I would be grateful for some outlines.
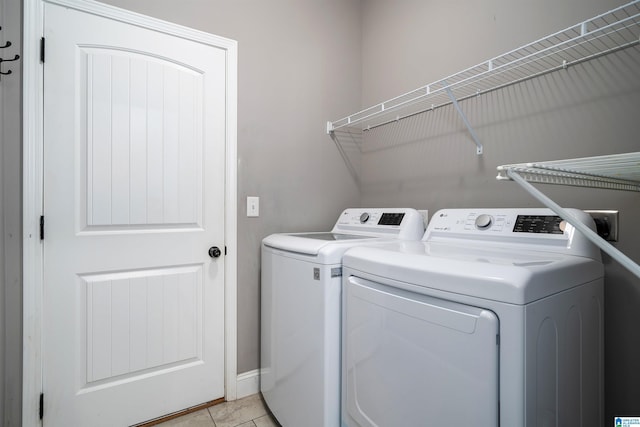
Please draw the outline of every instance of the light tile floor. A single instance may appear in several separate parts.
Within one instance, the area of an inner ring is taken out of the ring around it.
[[[270,413],[268,409],[264,403],[260,394],[256,394],[234,401],[222,403],[157,425],[159,427],[281,427]]]

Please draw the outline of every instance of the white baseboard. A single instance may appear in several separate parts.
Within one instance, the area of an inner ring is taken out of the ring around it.
[[[259,387],[260,373],[259,368],[251,371],[245,372],[237,375],[237,385],[236,394],[237,400],[241,398],[258,393],[260,391]]]

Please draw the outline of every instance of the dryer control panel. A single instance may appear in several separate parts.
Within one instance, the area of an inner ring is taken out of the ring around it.
[[[563,234],[567,223],[558,216],[552,215],[518,215],[512,232],[536,233],[555,234]]]
[[[573,227],[548,208],[500,209],[480,208],[482,209],[446,209],[436,212],[432,217],[422,241],[454,241],[458,243],[462,240],[467,240],[471,243],[476,242],[481,242],[486,245],[498,245],[505,248],[509,245],[527,246],[537,250],[567,253],[583,256],[600,258],[600,250]],[[592,217],[583,211],[575,209],[570,209],[571,214],[595,230],[595,224]]]
[[[559,234],[563,234],[565,229],[566,223],[562,218],[556,215],[517,215],[513,224],[512,231],[526,233]],[[507,214],[497,214],[493,215],[485,213],[477,214],[469,213],[466,230],[472,229],[474,227],[479,230],[485,230],[502,231],[506,224],[511,228],[512,222]]]

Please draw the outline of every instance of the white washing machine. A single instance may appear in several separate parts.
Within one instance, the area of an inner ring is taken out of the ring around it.
[[[265,238],[262,245],[261,334],[261,391],[267,404],[274,415],[284,427],[335,427],[340,425],[340,355],[342,254],[349,248],[362,244],[400,239],[419,240],[424,233],[424,220],[415,209],[346,209],[339,217],[331,232],[317,233],[274,234]]]
[[[343,258],[343,386],[342,425],[351,427],[442,426],[524,427],[539,426],[604,426],[603,403],[604,380],[603,375],[603,268],[599,250],[578,232],[548,209],[453,209],[439,211],[432,217],[422,242],[397,242],[374,247],[356,247],[346,252]],[[582,211],[570,211],[584,223],[593,224],[593,219]]]

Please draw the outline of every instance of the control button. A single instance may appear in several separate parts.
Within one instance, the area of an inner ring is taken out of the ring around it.
[[[482,230],[489,228],[491,226],[493,219],[490,215],[486,214],[481,214],[476,218],[475,223],[476,228]]]
[[[365,212],[360,215],[360,223],[365,223],[369,220],[370,216],[369,213]]]

